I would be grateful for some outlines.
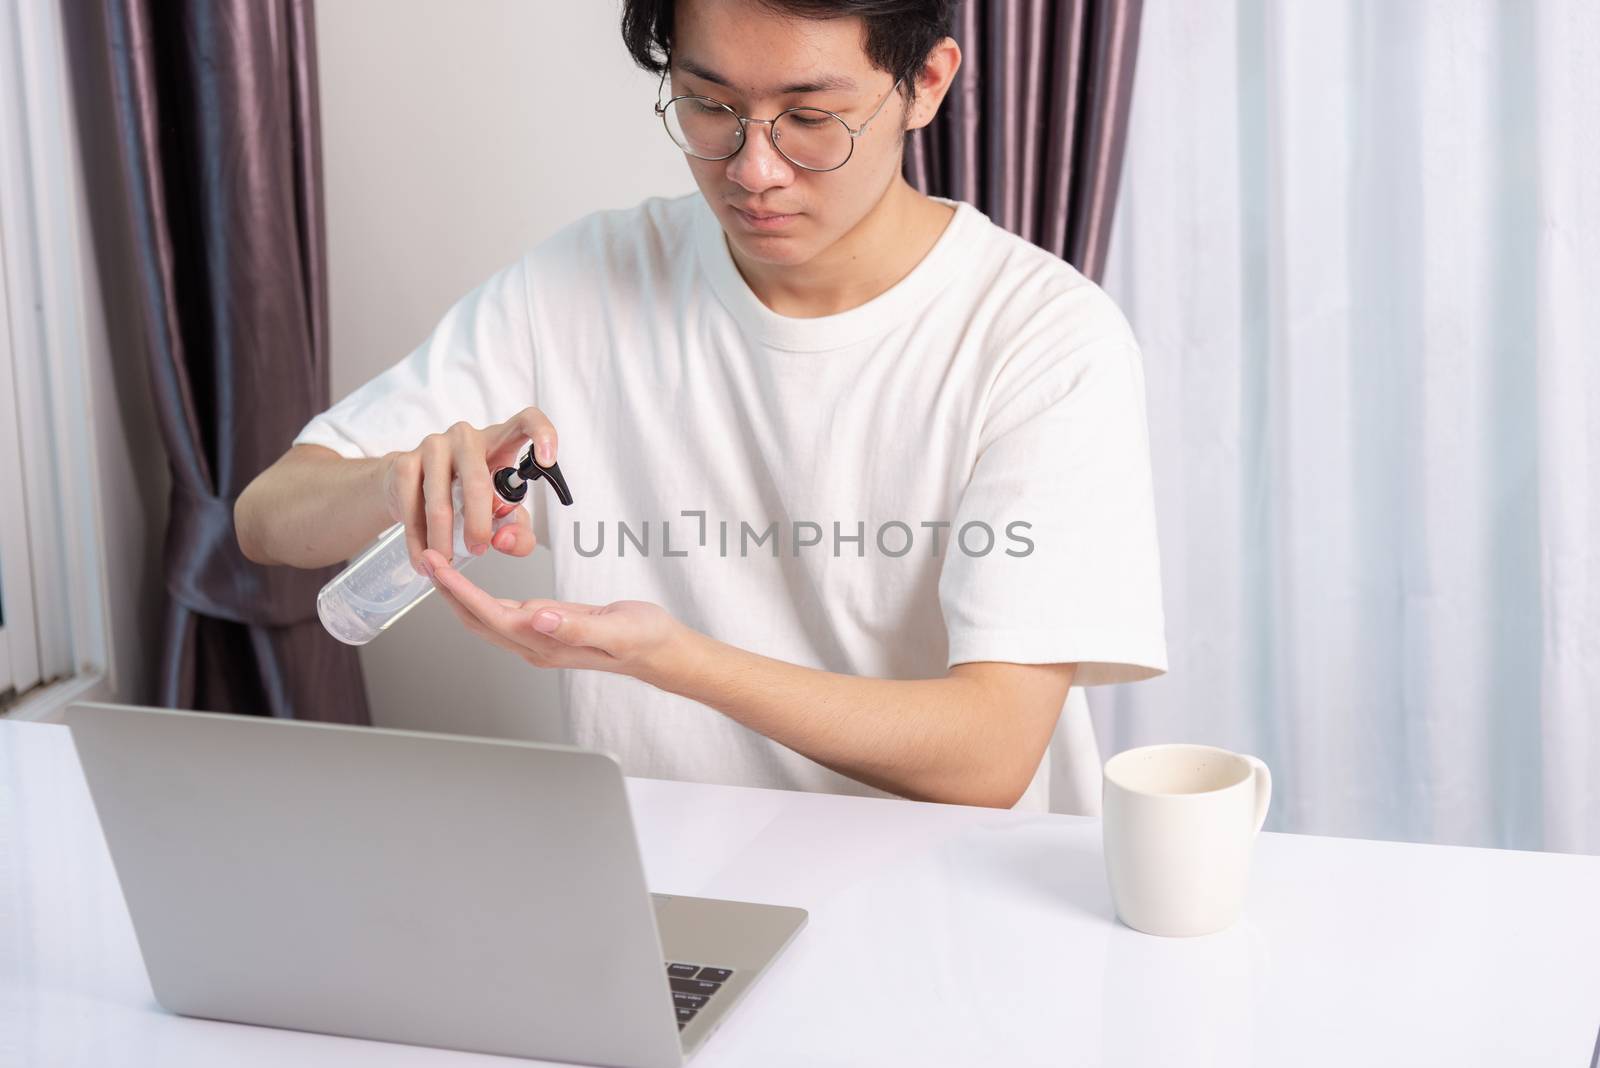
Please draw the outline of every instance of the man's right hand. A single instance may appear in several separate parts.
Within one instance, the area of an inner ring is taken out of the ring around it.
[[[452,481],[459,478],[462,488],[465,544],[474,555],[480,555],[490,547],[512,556],[526,556],[535,546],[528,510],[502,501],[494,491],[491,475],[500,468],[517,466],[528,440],[534,443],[536,461],[543,467],[556,462],[558,441],[555,427],[540,409],[529,406],[504,422],[479,429],[460,421],[443,432],[427,435],[415,449],[387,454],[380,468],[383,500],[393,522],[403,523],[411,566],[422,574],[421,555],[429,547],[451,559],[454,516]],[[515,519],[494,533],[493,520],[515,509]]]

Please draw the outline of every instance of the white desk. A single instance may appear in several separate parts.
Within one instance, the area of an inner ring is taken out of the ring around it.
[[[1369,1066],[1589,1066],[1600,1023],[1600,858],[1408,845],[1270,834],[1260,837],[1246,919],[1229,933],[1192,940],[1161,940],[1115,923],[1102,870],[1099,821],[907,802],[629,780],[649,884],[656,891],[791,904],[811,910],[810,924],[692,1062],[696,1068],[846,1065]],[[148,1066],[316,1066],[408,1068],[535,1063],[174,1017],[156,1006],[66,728],[0,721],[0,1066]]]

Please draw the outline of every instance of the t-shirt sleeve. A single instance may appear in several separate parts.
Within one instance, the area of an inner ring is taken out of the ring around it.
[[[1067,355],[1039,350],[1012,358],[996,377],[979,437],[975,464],[951,527],[938,587],[949,639],[948,662],[1077,663],[1076,686],[1138,681],[1165,672],[1167,664],[1142,362],[1131,337],[1098,340]],[[993,548],[985,553],[985,524],[994,534]]]
[[[461,299],[443,317],[425,341],[411,353],[314,418],[297,435],[293,444],[319,444],[347,458],[380,456],[392,451],[413,449],[429,434],[443,431],[460,420],[479,427],[504,420],[524,408],[535,404],[535,361],[526,288],[526,256],[496,273]]]

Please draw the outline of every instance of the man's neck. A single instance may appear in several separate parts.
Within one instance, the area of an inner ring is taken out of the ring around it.
[[[953,215],[953,209],[918,192],[897,175],[886,193],[858,224],[826,250],[800,266],[781,266],[746,260],[730,243],[730,253],[745,282],[765,305],[779,314],[799,318],[813,318],[850,310],[885,292],[912,271],[933,248]]]

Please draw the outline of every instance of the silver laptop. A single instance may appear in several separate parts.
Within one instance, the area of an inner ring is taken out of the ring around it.
[[[680,1066],[736,1006],[808,919],[801,908],[648,893],[619,765],[609,754],[556,745],[86,703],[66,713],[157,999],[166,1009],[185,1015],[454,1049],[631,1068]]]

